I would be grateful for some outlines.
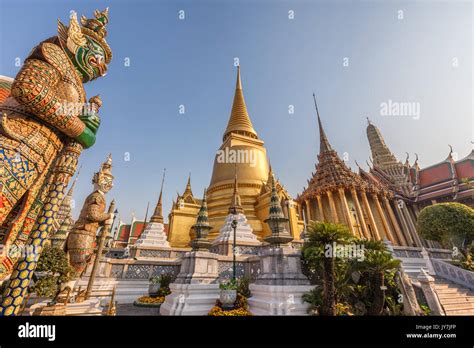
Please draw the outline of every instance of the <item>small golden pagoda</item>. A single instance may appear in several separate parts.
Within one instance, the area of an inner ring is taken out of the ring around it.
[[[191,176],[189,175],[185,190],[182,195],[177,195],[176,201],[173,201],[172,207],[169,216],[169,226],[168,241],[171,247],[185,248],[190,246],[192,227],[196,222],[196,218],[201,206],[201,200],[194,197],[191,187]]]
[[[238,67],[235,94],[229,120],[223,136],[223,141],[215,156],[211,180],[207,192],[207,200],[209,223],[212,228],[208,236],[211,242],[219,235],[219,230],[224,224],[234,196],[234,188],[235,174],[239,179],[238,188],[241,204],[249,223],[258,239],[263,242],[263,237],[271,234],[269,227],[264,222],[268,216],[271,194],[270,179],[272,174],[267,157],[264,141],[259,138],[249,116],[244,98],[240,73],[240,67]],[[188,247],[191,239],[195,237],[191,229],[195,221],[201,203],[191,195],[190,182],[183,196],[178,196],[178,201],[174,203],[170,216],[170,225],[169,240],[172,247]],[[299,219],[297,204],[277,180],[276,185],[285,216],[289,219],[288,230],[295,240],[299,240],[300,233],[303,228],[303,221]]]

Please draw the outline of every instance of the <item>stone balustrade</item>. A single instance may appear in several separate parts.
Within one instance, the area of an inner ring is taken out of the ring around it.
[[[439,277],[449,280],[457,284],[461,285],[470,289],[474,291],[474,272],[469,271],[456,266],[442,260],[431,258],[434,270]]]
[[[181,257],[169,258],[160,257],[153,259],[123,259],[105,258],[100,261],[100,266],[97,278],[109,278],[135,280],[147,280],[152,277],[164,274],[169,274],[174,279],[179,272],[181,263]],[[255,255],[240,255],[236,257],[236,274],[237,278],[247,277],[251,281],[255,280],[260,273],[259,257]],[[218,255],[219,280],[223,280],[232,278],[233,268],[232,256],[222,255]],[[84,275],[88,276],[90,270]]]

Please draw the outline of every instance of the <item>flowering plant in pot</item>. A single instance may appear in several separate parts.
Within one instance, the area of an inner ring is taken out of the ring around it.
[[[149,282],[148,293],[150,297],[156,297],[160,288],[160,277],[158,276],[154,276],[149,279]]]
[[[225,309],[233,309],[235,301],[236,301],[237,297],[237,291],[238,285],[235,279],[231,279],[227,281],[220,283],[219,287],[220,289],[220,302],[222,303],[222,307]]]

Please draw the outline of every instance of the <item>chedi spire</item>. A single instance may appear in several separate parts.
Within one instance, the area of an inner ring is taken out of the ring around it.
[[[257,133],[254,129],[248,113],[243,93],[241,80],[240,73],[240,65],[237,68],[237,75],[236,88],[233,103],[231,114],[228,123],[226,130],[225,130],[223,139],[225,140],[230,133],[236,133],[248,136],[252,138],[258,139]]]

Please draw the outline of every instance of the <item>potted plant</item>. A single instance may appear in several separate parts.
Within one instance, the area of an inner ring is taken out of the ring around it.
[[[160,280],[161,280],[159,276],[154,276],[149,279],[149,284],[148,293],[150,297],[154,297],[158,296],[158,294],[160,287]]]
[[[225,309],[233,309],[235,301],[236,301],[237,297],[237,290],[238,286],[236,280],[232,279],[225,282],[220,283],[219,287],[220,289],[220,302],[222,303],[222,307]]]

